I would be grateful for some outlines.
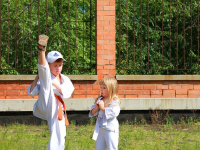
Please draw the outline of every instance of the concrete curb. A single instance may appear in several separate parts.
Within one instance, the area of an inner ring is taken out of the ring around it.
[[[121,98],[121,110],[169,110],[167,109],[174,110],[196,110],[200,109],[200,98],[150,98]],[[36,101],[36,99],[1,99],[0,102],[0,111],[31,111],[33,110],[33,106]],[[93,105],[95,101],[96,100],[92,98],[88,98],[86,99],[65,99],[66,109],[69,111],[86,111],[90,110],[92,104]]]

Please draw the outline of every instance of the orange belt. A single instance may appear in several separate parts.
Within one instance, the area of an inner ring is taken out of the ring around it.
[[[63,117],[63,113],[62,108],[60,102],[62,103],[64,108],[65,114],[65,126],[69,126],[69,122],[67,116],[65,104],[63,100],[62,101],[61,97],[55,94],[54,94],[57,100],[58,100],[59,106],[58,116],[58,120],[61,121]]]

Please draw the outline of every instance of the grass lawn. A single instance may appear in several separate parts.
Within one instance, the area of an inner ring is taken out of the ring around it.
[[[200,122],[195,122],[192,120],[188,121],[182,121],[178,123],[168,122],[164,125],[156,124],[147,124],[135,123],[131,124],[127,122],[120,125],[119,150],[167,150],[196,150],[200,149],[200,133],[199,135],[200,127]],[[0,126],[0,150],[45,150],[47,146],[50,135],[48,127],[45,123],[39,126],[19,124],[18,123],[6,126]],[[95,141],[91,139],[94,129],[95,125],[93,123],[86,125],[76,126],[72,120],[70,127],[67,127],[66,145],[65,150],[94,150]]]

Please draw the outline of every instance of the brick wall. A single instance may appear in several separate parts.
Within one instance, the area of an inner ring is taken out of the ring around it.
[[[97,71],[98,79],[102,79],[105,76],[115,76],[116,72],[116,63],[115,40],[115,0],[97,0],[97,6],[96,11],[97,9],[96,26],[96,34],[97,46],[96,44],[97,52]]]
[[[122,98],[193,98],[200,97],[200,81],[118,81],[119,85],[119,97]],[[26,91],[28,87],[32,82],[33,81],[1,81],[0,84],[0,99],[36,99],[39,97],[37,96],[31,97],[26,94]],[[97,81],[72,81],[74,85],[75,89],[75,90],[71,98],[95,98],[99,96],[99,82]]]
[[[97,98],[99,95],[99,86],[98,81],[72,81],[75,88],[75,91],[73,93],[72,98]]]
[[[118,81],[119,85],[119,96],[122,98],[193,98],[200,97],[200,81]]]
[[[27,95],[27,91],[26,93],[28,87],[28,85],[29,87],[32,82],[33,81],[0,81],[0,99],[29,99],[33,98],[36,99],[39,97],[37,96],[31,97]]]

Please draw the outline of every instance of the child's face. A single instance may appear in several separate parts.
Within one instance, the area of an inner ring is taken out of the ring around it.
[[[108,90],[106,85],[100,85],[100,92],[101,96],[106,97],[104,98],[108,97]]]
[[[53,75],[56,76],[60,74],[62,70],[63,65],[63,61],[57,62],[56,61],[52,63],[49,63],[50,70]]]

